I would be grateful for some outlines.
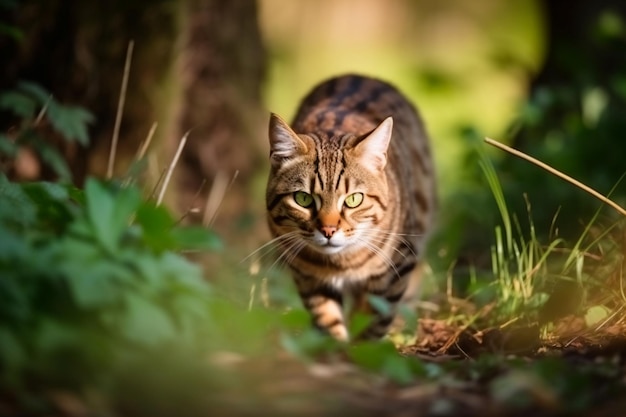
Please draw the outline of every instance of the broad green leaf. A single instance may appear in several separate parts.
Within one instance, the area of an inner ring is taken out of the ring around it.
[[[36,99],[39,104],[43,106],[51,99],[52,94],[40,85],[36,83],[27,81],[22,81],[17,84],[17,89],[27,94]]]
[[[89,143],[88,129],[88,125],[94,121],[93,115],[86,110],[80,107],[62,106],[57,104],[49,103],[48,110],[48,118],[53,127],[67,140],[72,141],[76,141],[85,146]]]
[[[357,313],[350,318],[348,331],[351,337],[356,337],[368,328],[368,327],[372,322],[374,318],[370,315],[363,314],[361,313]]]
[[[151,202],[145,202],[137,210],[134,223],[141,226],[144,243],[148,245],[151,249],[158,252],[169,249],[175,249],[175,241],[170,232],[174,225],[174,221],[167,209],[162,206],[157,206]]]
[[[392,380],[400,384],[409,384],[415,380],[415,375],[409,363],[412,359],[403,357],[399,355],[388,355],[385,359],[380,371]]]
[[[373,308],[380,314],[383,316],[388,316],[392,313],[390,304],[387,300],[380,296],[370,295],[368,297],[368,301]]]
[[[122,188],[113,194],[114,203],[112,216],[109,220],[109,227],[115,230],[116,234],[121,236],[129,227],[142,200],[141,194],[138,188],[132,187],[127,188]]]
[[[293,309],[288,311],[281,315],[281,323],[283,328],[288,329],[295,330],[299,330],[307,328],[311,326],[311,318],[309,313],[303,309]]]
[[[106,187],[106,185],[93,178],[89,178],[86,182],[85,191],[88,217],[94,229],[96,238],[101,243],[105,249],[111,253],[116,253],[123,233],[129,226],[134,213],[141,201],[141,196],[138,190],[134,188],[122,189],[115,193]]]
[[[8,265],[13,262],[20,261],[25,258],[30,254],[29,249],[30,249],[23,235],[14,233],[14,231],[0,227],[0,266],[3,265],[3,261],[7,261],[4,264]],[[2,210],[0,207],[0,215],[2,214]]]
[[[171,232],[177,248],[184,250],[207,250],[216,251],[222,249],[222,243],[218,236],[212,231],[202,227],[196,226],[191,226],[187,227],[180,227],[174,228]]]
[[[122,295],[125,289],[116,278],[121,274],[128,274],[121,265],[115,263],[98,261],[100,262],[92,262],[84,265],[76,264],[66,265],[64,269],[67,273],[66,280],[72,293],[73,297],[79,308],[86,310],[115,305],[121,301]]]
[[[173,339],[175,335],[175,328],[171,319],[165,311],[152,302],[142,297],[131,293],[126,296],[126,314],[121,324],[123,332],[128,339],[139,343],[151,346]]]
[[[87,214],[90,222],[94,230],[96,240],[102,244],[108,252],[114,252],[117,240],[121,237],[113,231],[110,226],[110,221],[113,216],[114,205],[115,203],[113,197],[104,186],[104,185],[94,178],[88,178],[85,185],[85,193]]]
[[[0,94],[0,109],[4,109],[12,112],[19,117],[26,119],[32,119],[35,117],[35,113],[37,109],[37,104],[32,98],[22,93],[14,91],[9,91],[4,93]]]
[[[36,219],[36,209],[32,202],[27,195],[18,184],[9,182],[5,175],[0,172],[0,222],[15,224],[24,227],[28,225],[32,225]]]
[[[70,182],[72,175],[65,159],[58,150],[42,140],[35,140],[32,144],[44,163],[45,163],[59,176],[59,180],[63,182]]]
[[[182,256],[173,252],[164,252],[158,259],[160,266],[160,278],[171,286],[170,290],[174,290],[191,289],[192,291],[201,292],[207,291],[209,287],[202,274],[202,270],[198,264],[190,262]]]
[[[316,329],[309,327],[297,335],[286,333],[282,333],[280,337],[281,344],[283,348],[294,355],[305,359],[324,352],[332,351],[338,348],[339,342],[329,336],[324,334]]]
[[[379,371],[387,359],[391,355],[399,355],[394,346],[388,342],[385,341],[381,342],[365,342],[351,346],[347,349],[347,353],[351,360],[365,369],[372,371]]]
[[[65,228],[74,218],[73,214],[75,207],[68,203],[69,195],[66,187],[57,183],[45,182],[37,182],[35,183],[26,183],[22,186],[25,191],[38,208],[38,216],[41,222],[41,231],[48,231],[59,232]]]

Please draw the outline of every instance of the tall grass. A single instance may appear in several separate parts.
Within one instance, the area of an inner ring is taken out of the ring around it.
[[[543,336],[547,337],[549,332],[544,329],[553,327],[550,321],[560,317],[552,315],[541,316],[549,307],[561,311],[561,315],[570,314],[584,315],[588,326],[615,315],[616,310],[622,311],[625,300],[621,275],[621,259],[623,255],[623,245],[614,238],[621,229],[621,223],[617,222],[605,228],[598,224],[602,206],[587,223],[580,237],[575,242],[567,242],[550,231],[547,238],[539,237],[532,220],[531,202],[526,199],[528,229],[524,230],[516,214],[510,212],[494,167],[487,157],[482,156],[479,163],[499,211],[501,224],[495,227],[491,256],[495,308],[489,322],[499,324],[521,321],[525,323],[538,323],[544,327]],[[559,293],[565,284],[581,297],[562,300]],[[607,284],[613,279],[619,283],[619,289],[611,290]],[[553,304],[572,304],[563,308],[545,305],[549,300]],[[565,210],[576,210],[572,206]]]

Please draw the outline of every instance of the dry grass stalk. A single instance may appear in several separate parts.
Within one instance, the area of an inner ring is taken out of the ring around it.
[[[38,114],[33,124],[33,126],[38,126],[42,121],[46,113],[51,99],[52,99],[52,95],[51,94],[48,98],[48,99]]]
[[[147,151],[147,150],[150,145],[155,133],[158,123],[154,122],[151,127],[149,131],[145,141],[141,144],[136,155],[135,160],[138,161],[142,159],[145,155]]]
[[[178,224],[182,223],[185,219],[187,217],[192,213],[198,213],[199,209],[195,207],[195,204],[198,199],[198,198],[202,192],[207,181],[205,177],[191,200],[191,204],[190,205],[180,218],[177,220],[176,224]]]
[[[619,205],[593,189],[567,175],[544,163],[520,151],[489,138],[484,138],[484,141],[491,145],[528,161],[540,167],[558,177],[574,185],[590,194],[613,208],[621,214],[626,216],[626,210]]]
[[[206,227],[210,226],[214,220],[228,187],[228,178],[223,171],[218,171],[215,176],[213,183],[206,202],[202,224]]]
[[[183,149],[187,141],[190,131],[188,131],[182,138],[179,144],[178,148],[174,157],[168,167],[156,202],[157,206],[161,204],[166,190],[168,186],[171,179],[172,174],[177,163],[179,159]]]
[[[118,104],[111,146],[107,169],[107,178],[112,179],[116,152],[119,138],[119,133],[127,89],[131,62],[131,59],[134,46],[134,41],[131,40],[128,46],[122,82]]]

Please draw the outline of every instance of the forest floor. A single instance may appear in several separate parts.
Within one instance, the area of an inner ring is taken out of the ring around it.
[[[416,357],[439,375],[405,384],[394,383],[376,373],[367,373],[352,364],[344,357],[314,360],[307,363],[283,356],[266,361],[248,362],[228,359],[222,361],[223,366],[242,367],[249,379],[252,395],[248,406],[242,404],[241,393],[222,397],[224,415],[357,416],[524,416],[531,414],[535,417],[570,415],[593,416],[626,416],[626,326],[618,325],[591,333],[585,330],[578,319],[561,319],[560,337],[539,340],[537,329],[486,330],[480,331],[455,328],[435,320],[421,320],[418,343],[397,349],[401,355]]]

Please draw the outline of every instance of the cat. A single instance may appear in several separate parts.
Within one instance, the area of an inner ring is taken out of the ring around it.
[[[394,319],[397,304],[403,297],[421,259],[427,237],[433,226],[436,207],[435,176],[428,138],[422,121],[414,106],[395,88],[386,82],[364,76],[349,74],[327,80],[315,87],[303,100],[291,125],[272,112],[269,123],[270,171],[266,192],[267,219],[270,231],[281,252],[279,259],[290,267],[301,300],[312,316],[314,325],[342,342],[350,339],[343,305],[347,296],[352,302],[352,310],[372,314],[373,322],[357,337],[375,340],[386,335]],[[379,296],[386,300],[390,308],[373,308],[370,296]]]

